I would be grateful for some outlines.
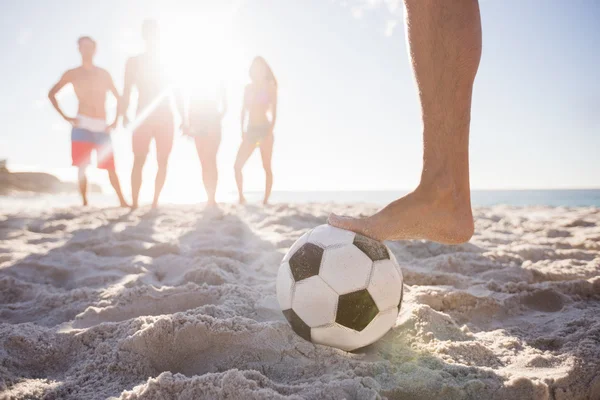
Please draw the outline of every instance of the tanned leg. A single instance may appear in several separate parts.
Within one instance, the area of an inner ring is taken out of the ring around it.
[[[254,144],[248,141],[244,140],[239,148],[234,166],[235,173],[235,177],[239,195],[239,204],[245,204],[246,200],[243,194],[243,178],[242,171],[243,167],[256,147]]]
[[[260,145],[260,149],[263,167],[265,172],[265,193],[263,203],[264,205],[268,204],[272,188],[273,182],[273,176],[271,164],[274,138],[273,135],[269,135]]]
[[[87,181],[86,170],[87,166],[82,166],[78,168],[78,181],[80,194],[82,198],[83,205],[86,206],[88,205],[87,192]]]
[[[116,193],[118,197],[120,204],[121,207],[128,207],[128,205],[123,196],[118,177],[115,170],[114,169],[112,170],[108,170],[108,174],[110,182]]]
[[[195,141],[197,150],[202,168],[202,174],[203,182],[207,195],[207,206],[212,207],[216,205],[216,190],[218,178],[217,161],[217,153],[221,138],[220,135],[210,135],[205,137],[197,137]]]
[[[134,154],[134,160],[131,177],[132,195],[132,204],[131,208],[135,210],[138,206],[139,193],[141,188],[142,180],[142,174],[143,168],[146,160],[147,154]]]
[[[158,208],[158,201],[166,179],[168,164],[168,158],[163,158],[158,160],[158,168],[155,180],[155,188],[154,197],[152,205],[152,208]]]
[[[478,0],[405,0],[406,14],[406,28],[413,71],[418,87],[422,115],[424,148],[423,169],[419,186],[410,194],[393,202],[371,217],[357,219],[330,215],[329,224],[358,232],[379,240],[425,239],[448,244],[467,242],[473,234],[473,223],[470,198],[468,145],[473,84],[481,56],[482,38]]]

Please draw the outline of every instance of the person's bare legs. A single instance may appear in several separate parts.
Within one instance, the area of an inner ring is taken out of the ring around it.
[[[119,180],[115,170],[108,170],[108,172],[109,180],[117,195],[120,203],[121,208],[122,207],[128,207],[128,205],[122,193]]]
[[[132,195],[132,203],[131,208],[135,210],[138,206],[139,193],[141,188],[142,180],[142,174],[143,168],[148,154],[134,154],[134,159],[131,177]]]
[[[216,190],[218,178],[217,162],[216,158],[221,139],[220,135],[210,135],[203,137],[196,137],[195,142],[202,169],[202,176],[203,182],[207,195],[207,206],[212,207],[216,205]]]
[[[80,194],[82,198],[83,206],[87,206],[88,204],[87,193],[87,181],[86,170],[87,166],[80,166],[78,169],[78,182]]]
[[[243,167],[249,158],[256,147],[254,143],[243,139],[237,154],[236,159],[234,166],[236,183],[237,185],[239,197],[239,204],[245,204],[246,200],[243,194],[243,178],[242,171]]]
[[[158,201],[166,180],[168,162],[173,145],[173,138],[174,134],[172,121],[170,118],[157,124],[157,131],[159,134],[154,137],[156,148],[157,166],[158,168],[155,180],[155,187],[152,208],[154,209],[158,207]]]
[[[167,170],[168,162],[168,157],[166,158],[162,158],[157,160],[158,168],[155,180],[155,188],[153,201],[152,208],[158,208],[158,201],[166,179]]]
[[[448,244],[468,242],[474,231],[470,199],[468,147],[472,90],[481,55],[482,39],[478,0],[456,0],[450,1],[428,0],[405,0],[406,14],[406,27],[412,66],[418,87],[422,113],[424,146],[423,169],[419,186],[410,194],[390,204],[373,216],[361,219],[348,218],[331,215],[328,221],[331,225],[358,232],[379,240],[425,239]]]
[[[272,188],[273,181],[273,177],[271,165],[273,147],[274,139],[273,135],[271,134],[261,142],[260,147],[261,157],[266,179],[264,199],[263,202],[264,205],[268,204]]]

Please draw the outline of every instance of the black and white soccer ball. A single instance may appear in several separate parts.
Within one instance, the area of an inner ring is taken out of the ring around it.
[[[394,326],[400,309],[403,292],[403,278],[399,265],[390,250],[382,243],[359,234],[327,225],[321,225],[306,233],[295,242],[283,259],[278,272],[276,287],[278,301],[283,313],[294,331],[306,340],[350,351],[369,345],[382,337]]]

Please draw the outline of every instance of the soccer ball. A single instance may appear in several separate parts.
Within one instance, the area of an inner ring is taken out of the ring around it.
[[[295,332],[306,340],[350,351],[366,346],[378,340],[393,327],[399,313],[403,292],[403,279],[399,265],[390,250],[382,243],[359,234],[327,225],[321,225],[306,233],[294,243],[283,259],[278,272],[276,287],[278,301],[284,315]]]

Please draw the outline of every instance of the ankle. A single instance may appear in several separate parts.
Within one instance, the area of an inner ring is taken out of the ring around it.
[[[447,219],[446,223],[453,227],[451,238],[448,239],[448,243],[460,243],[468,241],[473,234],[474,230],[468,181],[461,180],[457,181],[454,177],[448,174],[442,173],[437,175],[423,176],[427,179],[423,179],[415,191],[415,193],[423,204],[427,204],[430,209],[440,211]]]
[[[468,180],[466,184],[462,180],[458,180],[453,176],[445,172],[435,173],[423,174],[420,182],[415,192],[422,196],[425,201],[433,201],[437,203],[452,204],[456,203],[458,205],[470,201],[470,195],[468,185]]]

